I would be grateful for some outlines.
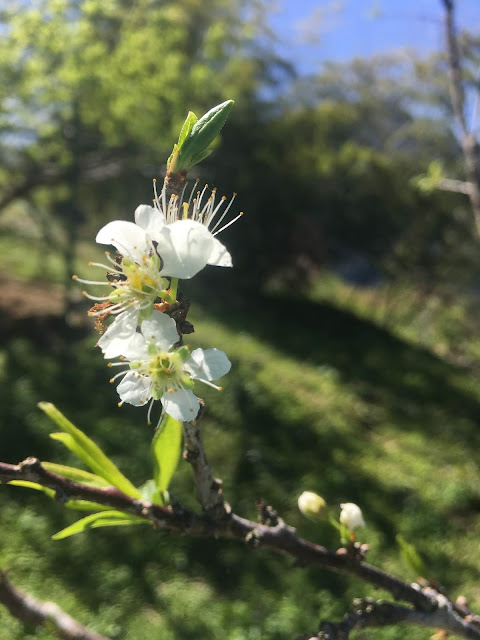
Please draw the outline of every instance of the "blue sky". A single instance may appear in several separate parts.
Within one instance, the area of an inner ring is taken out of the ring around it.
[[[298,71],[304,73],[317,71],[324,60],[346,61],[354,57],[366,57],[410,47],[424,54],[443,48],[443,13],[441,0],[276,0],[269,22],[278,39],[277,51],[281,56],[294,61]],[[480,0],[457,0],[457,27],[480,31]]]

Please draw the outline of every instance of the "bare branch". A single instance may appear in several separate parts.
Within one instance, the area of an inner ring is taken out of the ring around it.
[[[376,587],[390,592],[394,598],[408,602],[418,610],[430,611],[436,608],[437,603],[434,597],[346,553],[337,553],[298,537],[295,530],[279,520],[275,527],[253,522],[231,513],[220,520],[214,520],[207,515],[198,515],[180,505],[166,508],[148,501],[133,498],[114,488],[98,488],[70,481],[45,469],[37,458],[28,458],[18,465],[0,462],[0,482],[6,483],[13,480],[28,480],[55,490],[59,501],[64,502],[73,499],[82,499],[105,505],[124,512],[134,514],[152,522],[157,529],[164,529],[174,533],[186,533],[190,535],[204,537],[211,536],[240,539],[244,542],[249,542],[251,546],[267,548],[275,552],[293,557],[300,566],[316,566],[328,569],[341,574],[356,577]]]
[[[53,602],[42,602],[14,587],[7,577],[6,572],[0,571],[0,603],[6,607],[13,617],[36,627],[48,623],[56,628],[56,634],[64,640],[109,640],[104,636],[89,630],[65,612]]]
[[[401,624],[443,629],[460,636],[474,640],[480,636],[480,629],[469,624],[453,611],[452,604],[443,596],[437,594],[439,606],[435,610],[427,612],[404,607],[388,602],[377,602],[370,598],[354,600],[352,610],[346,614],[341,622],[335,623],[323,621],[318,634],[311,636],[312,640],[347,640],[351,631],[362,628],[371,627],[383,627]]]
[[[465,98],[462,80],[462,76],[458,43],[456,35],[454,16],[454,4],[453,0],[443,0],[443,4],[445,9],[445,31],[449,70],[449,88],[452,105],[456,119],[461,129],[463,135],[468,135],[468,129],[465,116]]]
[[[477,231],[480,236],[480,148],[475,135],[468,131],[465,114],[465,97],[462,79],[460,56],[454,18],[454,0],[442,0],[445,10],[445,27],[446,43],[449,71],[449,87],[451,100],[455,116],[461,130],[461,142],[468,181],[470,188],[469,195]]]
[[[197,498],[204,512],[209,515],[215,520],[224,518],[229,515],[231,511],[230,507],[224,500],[221,488],[221,480],[213,477],[212,473],[207,460],[203,445],[199,423],[201,412],[195,421],[183,423],[184,442],[185,446],[183,458],[192,465]]]
[[[469,182],[453,179],[446,178],[442,178],[439,182],[437,186],[441,190],[453,192],[460,193],[471,196],[473,191],[473,185]]]
[[[13,480],[27,480],[55,490],[58,500],[64,503],[72,499],[82,499],[105,505],[124,512],[134,514],[152,522],[157,529],[161,528],[174,533],[186,533],[192,536],[233,538],[243,541],[254,547],[263,547],[275,552],[293,557],[299,566],[317,566],[345,575],[357,578],[377,588],[388,591],[395,599],[407,602],[413,606],[417,615],[409,614],[409,621],[429,627],[429,623],[471,640],[480,640],[480,629],[471,615],[461,616],[462,611],[443,596],[432,589],[422,589],[417,585],[413,586],[362,561],[359,557],[346,553],[344,549],[334,552],[298,537],[295,529],[286,525],[280,518],[275,526],[252,522],[226,510],[223,518],[214,520],[208,514],[198,515],[178,504],[168,508],[128,496],[115,488],[98,488],[73,482],[46,470],[37,458],[28,458],[18,465],[0,462],[0,482],[7,483]],[[218,488],[203,496],[207,500],[218,494]],[[218,505],[214,500],[214,511]],[[433,615],[440,608],[440,613]]]

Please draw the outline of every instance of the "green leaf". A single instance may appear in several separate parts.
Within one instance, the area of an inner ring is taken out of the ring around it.
[[[199,163],[209,156],[210,156],[213,150],[211,149],[207,149],[194,156],[191,160],[191,162],[190,167],[191,167]]]
[[[182,423],[175,420],[167,414],[164,414],[161,422],[153,437],[151,448],[154,465],[154,480],[160,496],[166,491],[177,468],[180,459],[182,438]]]
[[[76,482],[100,488],[111,487],[111,483],[99,476],[80,469],[54,463],[42,461],[42,465],[46,470],[61,476],[70,480]],[[62,436],[65,434],[57,434]]]
[[[38,406],[66,433],[57,433],[51,434],[52,438],[60,441],[86,464],[90,467],[92,471],[123,492],[135,498],[140,498],[141,496],[139,492],[131,483],[119,470],[116,466],[91,439],[69,421],[52,403],[40,402]]]
[[[180,148],[185,140],[190,134],[194,125],[197,123],[198,119],[194,113],[190,111],[188,114],[186,119],[183,125],[179,136],[178,143],[178,148]]]
[[[408,569],[412,570],[416,577],[426,577],[426,571],[425,566],[421,558],[413,544],[407,542],[402,535],[398,534],[396,540],[400,548],[401,556],[404,563]]]
[[[55,500],[55,492],[54,490],[33,482],[20,480],[13,480],[8,482],[9,485],[24,487],[29,488],[40,491],[44,493],[51,498]]]
[[[66,507],[74,510],[103,511],[109,510],[112,508],[97,503],[85,500],[68,500],[65,504]],[[8,482],[8,484],[29,488],[40,491],[46,494],[47,496],[56,501],[56,496],[54,490],[39,484],[29,481],[15,480]]]
[[[234,104],[232,99],[218,105],[210,110],[199,119],[193,126],[189,134],[183,141],[176,158],[172,170],[177,172],[183,169],[187,170],[202,159],[201,155],[205,152],[223,127]],[[192,159],[197,158],[195,162]]]
[[[59,540],[82,532],[88,529],[111,526],[125,526],[141,524],[152,524],[147,520],[134,515],[112,510],[94,514],[85,517],[52,536],[52,540]]]
[[[152,502],[158,502],[158,492],[155,481],[152,479],[150,479],[143,484],[143,485],[138,488],[141,494],[143,499]],[[163,501],[159,503],[163,505]]]

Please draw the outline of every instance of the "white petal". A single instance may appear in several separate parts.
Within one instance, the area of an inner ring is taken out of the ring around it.
[[[191,374],[193,378],[210,381],[218,379],[227,373],[231,367],[231,363],[224,352],[215,348],[204,350],[199,348],[194,350],[184,365],[184,369]]]
[[[135,212],[135,223],[139,226],[146,232],[152,240],[157,240],[157,236],[162,230],[165,225],[165,218],[164,213],[153,207],[146,205],[139,205]]]
[[[191,390],[178,389],[169,393],[167,392],[162,396],[161,401],[165,411],[167,413],[173,418],[178,421],[191,421],[195,419],[199,410],[199,403],[196,397]]]
[[[96,237],[97,243],[113,245],[123,256],[131,259],[138,263],[142,263],[142,257],[148,254],[150,249],[147,237],[145,231],[140,227],[132,222],[124,221],[112,221],[100,229]]]
[[[148,345],[144,337],[141,333],[136,332],[129,341],[124,342],[123,350],[121,354],[123,356],[128,360],[133,361],[137,360],[144,361],[149,358],[148,349]]]
[[[150,378],[146,376],[142,376],[134,371],[129,371],[124,377],[117,387],[117,391],[122,401],[126,402],[135,406],[141,406],[147,403],[151,396],[151,388],[152,384]]]
[[[232,267],[232,259],[230,254],[222,243],[215,238],[213,248],[208,260],[208,264],[215,266],[228,267]]]
[[[176,327],[175,321],[170,317],[164,313],[155,310],[150,317],[142,322],[141,329],[143,335],[148,343],[154,344],[161,350],[166,351],[180,339]]]
[[[99,340],[97,344],[102,349],[105,358],[112,358],[124,355],[129,343],[135,335],[138,322],[138,310],[133,309],[128,311],[120,313]]]
[[[163,262],[162,274],[173,277],[184,279],[189,279],[206,266],[212,253],[214,245],[214,238],[205,226],[193,220],[181,220],[166,226],[156,240],[158,244],[157,251]]]

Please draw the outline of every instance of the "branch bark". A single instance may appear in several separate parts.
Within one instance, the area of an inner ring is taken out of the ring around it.
[[[201,409],[198,417],[195,421],[183,423],[184,445],[184,451],[183,456],[186,461],[190,463],[192,467],[196,492],[196,496],[204,512],[209,515],[215,520],[223,519],[229,515],[231,511],[230,507],[224,500],[221,488],[221,480],[214,478],[207,460],[203,445],[200,428]]]
[[[58,605],[52,602],[42,602],[14,587],[7,577],[6,572],[0,571],[0,603],[6,607],[12,616],[26,623],[36,627],[48,624],[55,626],[57,636],[65,640],[108,640],[106,637],[88,629],[61,609]]]
[[[445,11],[445,28],[446,44],[449,73],[449,91],[455,117],[461,132],[461,144],[466,167],[467,181],[470,186],[468,193],[473,211],[477,232],[480,236],[480,147],[475,135],[469,132],[465,115],[465,96],[462,79],[460,55],[454,17],[454,0],[442,0]]]
[[[183,533],[205,537],[232,538],[248,543],[253,547],[261,547],[294,558],[299,566],[316,566],[359,579],[375,587],[389,592],[395,599],[409,603],[417,613],[431,614],[443,606],[442,628],[459,636],[475,640],[480,640],[480,630],[478,626],[459,615],[453,604],[445,607],[445,597],[432,590],[426,591],[403,581],[346,553],[337,553],[299,537],[294,529],[279,519],[277,526],[256,523],[231,513],[220,519],[214,520],[207,514],[198,515],[178,504],[168,508],[143,500],[133,498],[114,488],[97,488],[70,481],[45,469],[37,458],[28,458],[17,466],[0,461],[0,482],[7,483],[13,480],[28,480],[55,490],[58,500],[64,503],[72,499],[88,500],[143,517],[153,523],[156,528],[179,534]],[[417,619],[431,619],[436,627],[439,614]]]
[[[445,597],[438,594],[439,606],[434,610],[430,612],[419,611],[414,609],[401,606],[390,602],[377,602],[370,598],[354,600],[352,610],[346,614],[340,623],[332,623],[324,620],[317,635],[310,636],[311,640],[347,640],[351,631],[368,627],[383,627],[401,624],[443,629],[460,636],[474,640],[478,635],[479,629],[465,621],[452,609],[452,605]]]

